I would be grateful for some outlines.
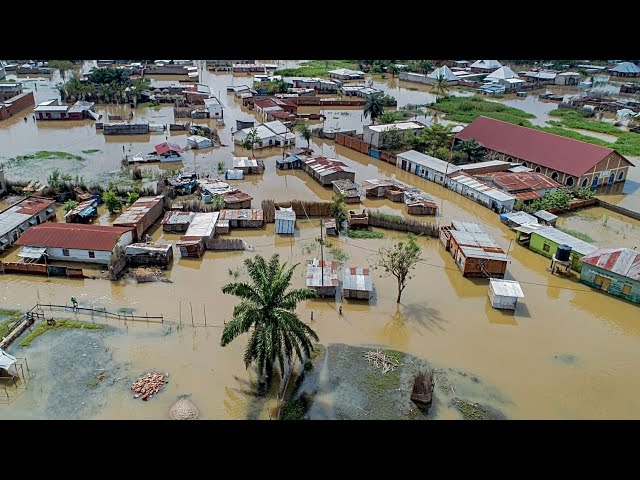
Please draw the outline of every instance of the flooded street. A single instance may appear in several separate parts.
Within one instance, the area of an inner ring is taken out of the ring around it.
[[[425,190],[433,197],[443,213],[434,220],[442,226],[455,219],[480,223],[510,255],[507,277],[519,280],[525,295],[514,313],[492,309],[487,294],[489,281],[465,279],[438,239],[418,238],[424,258],[406,288],[401,306],[396,305],[396,279],[374,275],[375,296],[369,304],[346,300],[340,317],[337,300],[310,300],[298,307],[301,320],[311,323],[323,343],[382,345],[455,369],[471,372],[501,393],[503,414],[512,419],[640,419],[640,311],[636,305],[594,290],[570,278],[551,276],[547,270],[550,260],[514,243],[514,232],[499,222],[498,216],[486,208],[436,184],[327,140],[311,139],[314,152],[343,161],[356,170],[356,182],[372,178],[395,178]],[[243,238],[255,251],[208,252],[200,259],[184,259],[175,251],[174,263],[165,275],[171,282],[137,283],[131,277],[119,281],[54,279],[9,274],[0,278],[0,308],[30,309],[35,303],[67,304],[74,295],[82,306],[133,309],[136,314],[164,315],[164,324],[106,321],[117,330],[103,339],[114,364],[122,365],[124,379],[105,389],[105,406],[86,418],[119,419],[164,419],[178,395],[189,394],[201,413],[200,418],[217,419],[269,418],[273,403],[255,413],[250,383],[256,380],[252,370],[246,371],[242,360],[247,338],[242,336],[223,349],[220,345],[222,326],[231,316],[237,298],[220,292],[246,257],[278,253],[287,263],[300,263],[292,282],[294,287],[304,287],[305,263],[321,253],[315,239],[320,234],[320,219],[297,218],[295,237],[275,236],[273,223],[261,229],[233,229],[230,237]],[[0,152],[9,178],[46,179],[53,166],[95,182],[117,177],[123,152],[147,152],[166,138],[185,146],[186,134],[179,132],[142,136],[110,137],[96,131],[93,122],[35,122],[28,112],[0,123]],[[266,159],[264,175],[250,175],[233,184],[254,197],[253,206],[259,209],[261,200],[329,200],[334,194],[301,171],[279,171],[274,160],[282,155],[281,148],[255,150],[258,157]],[[227,85],[251,84],[251,76],[204,72],[201,79],[223,101],[225,126],[218,130],[224,147],[185,153],[185,166],[216,175],[218,160],[231,168],[233,155],[247,155],[243,149],[233,146],[230,131],[236,120],[256,119],[226,89]],[[559,219],[559,226],[589,233],[602,247],[640,246],[640,222],[629,223],[625,218],[600,208],[593,208]],[[37,376],[47,358],[44,353],[29,358],[29,365],[37,374],[26,393],[9,406],[0,404],[0,418],[41,418],[46,416],[39,405],[39,382],[50,382]],[[369,266],[376,251],[405,236],[385,229],[383,239],[329,239],[349,256],[344,266]],[[169,372],[170,383],[147,403],[132,399],[126,381],[150,371]],[[428,103],[431,93],[390,77],[373,83],[382,85],[398,99],[398,105]],[[342,128],[361,128],[360,109],[326,110],[326,124]],[[64,151],[83,156],[83,160],[43,160],[7,163],[9,158],[41,150]],[[535,114],[541,122],[556,105],[531,97],[503,102]],[[137,109],[134,117],[160,123],[174,122],[171,106],[159,110]],[[367,199],[363,206],[406,216],[404,204]],[[621,205],[640,210],[640,193],[636,187],[631,196],[619,196]],[[156,224],[150,233],[154,240],[177,242],[179,235],[166,233]],[[97,106],[97,112],[129,115],[129,106]],[[38,82],[37,102],[45,100],[58,92]],[[627,185],[640,185],[639,167],[631,169]],[[102,210],[99,223],[108,224],[112,217]],[[47,333],[29,348],[47,344]],[[445,409],[438,418],[452,418],[451,412]],[[15,249],[1,256],[4,260],[15,255]],[[16,343],[9,352],[20,356]],[[298,147],[307,144],[298,137]],[[82,154],[93,148],[100,152]]]

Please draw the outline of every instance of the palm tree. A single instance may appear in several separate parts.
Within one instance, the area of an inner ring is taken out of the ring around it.
[[[394,78],[399,71],[399,68],[396,66],[397,65],[392,63],[388,68],[389,72],[392,74],[392,78]]]
[[[439,96],[444,95],[448,92],[449,88],[446,80],[443,74],[440,74],[436,79],[430,91],[434,91],[436,96],[436,103],[438,100]]]
[[[290,366],[294,352],[301,361],[308,357],[313,349],[311,339],[318,341],[318,336],[311,328],[300,320],[294,311],[298,303],[317,296],[313,290],[305,288],[289,290],[291,279],[297,264],[288,269],[286,262],[281,265],[278,254],[274,254],[268,263],[259,254],[253,259],[249,258],[243,261],[251,282],[231,282],[222,287],[222,293],[235,295],[241,299],[240,303],[234,307],[233,318],[224,326],[221,341],[223,347],[245,332],[250,334],[244,355],[244,363],[247,368],[255,361],[260,376],[265,378],[267,385],[271,382],[275,363],[279,363],[281,378],[285,372],[285,363]]]
[[[376,118],[384,113],[384,104],[381,95],[373,95],[368,98],[366,103],[363,109],[364,117],[370,117],[372,121],[372,124],[375,123]]]
[[[301,134],[302,138],[307,141],[308,147],[309,149],[310,147],[310,140],[312,137],[312,132],[307,122],[302,122],[295,126],[297,132]]]
[[[468,162],[476,162],[480,160],[484,155],[485,149],[474,140],[470,139],[471,140],[463,140],[458,143],[454,146],[454,150],[461,152],[465,154]]]

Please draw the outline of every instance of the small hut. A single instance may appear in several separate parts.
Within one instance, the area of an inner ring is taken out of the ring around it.
[[[545,210],[541,210],[533,213],[533,216],[538,219],[539,223],[546,225],[555,227],[556,223],[558,217],[555,215]]]
[[[292,155],[290,154],[283,158],[276,159],[276,167],[279,169],[285,170],[298,169],[302,169],[303,164],[301,158],[297,155]]]
[[[352,268],[344,268],[343,277],[343,296],[344,298],[369,300],[373,292],[373,284],[369,269],[358,267]]]
[[[91,198],[80,203],[65,214],[65,221],[68,223],[90,223],[93,218],[97,216],[98,198]]]
[[[338,194],[344,196],[344,200],[346,204],[360,203],[360,195],[358,187],[359,186],[352,181],[347,179],[339,179],[331,182],[333,185],[333,190]]]
[[[336,221],[334,220],[329,220],[324,222],[326,235],[337,236],[338,234],[338,230],[336,226]]]
[[[292,207],[287,208],[281,207],[276,206],[275,215],[275,230],[276,234],[294,234],[295,231],[296,215]]]
[[[488,293],[493,308],[500,309],[506,309],[515,310],[518,298],[523,298],[525,297],[518,281],[504,280],[490,279],[489,294]]]
[[[348,224],[350,228],[364,228],[368,227],[369,223],[369,219],[368,212],[364,208],[360,214],[350,210],[348,213]]]
[[[307,266],[306,287],[315,290],[320,297],[331,296],[335,296],[336,291],[339,284],[337,270],[338,264],[334,261],[328,262],[319,260],[314,258],[312,262]]]
[[[188,228],[193,219],[196,214],[193,212],[177,211],[167,211],[164,216],[161,222],[164,232],[185,232]]]

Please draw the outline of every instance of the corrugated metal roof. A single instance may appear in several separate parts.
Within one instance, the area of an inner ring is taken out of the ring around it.
[[[392,129],[405,130],[409,130],[422,129],[426,126],[418,122],[410,121],[409,122],[405,122],[385,124],[370,125],[366,127],[372,131],[379,132],[385,132]]]
[[[339,172],[355,173],[355,171],[342,162],[337,160],[331,159],[321,156],[314,157],[302,156],[301,159],[307,166],[316,172],[321,176],[324,176]]]
[[[220,211],[220,220],[244,220],[263,221],[263,209],[224,209]]]
[[[233,162],[234,169],[235,168],[256,168],[258,167],[258,163],[257,159],[250,159],[247,157],[234,157]]]
[[[582,255],[586,255],[591,253],[598,248],[598,247],[584,241],[576,238],[551,226],[544,226],[532,232],[532,235],[538,235],[551,241],[559,245],[565,244],[569,246],[574,250]]]
[[[124,212],[117,217],[113,224],[114,226],[121,225],[134,225],[139,223],[147,214],[151,209],[159,203],[164,201],[164,195],[160,195],[155,197],[142,197],[137,200]]]
[[[287,220],[294,221],[295,223],[296,218],[296,214],[293,208],[288,208],[280,207],[282,208],[277,208],[275,211],[275,219],[278,220]]]
[[[506,217],[509,221],[515,223],[519,225],[535,223],[538,223],[535,217],[527,213],[522,211],[516,212],[510,212],[502,215]]]
[[[549,222],[557,219],[559,217],[545,210],[540,210],[535,212],[534,211],[533,215],[538,218]]]
[[[457,221],[452,221],[451,224],[454,229],[459,231],[463,231],[479,233],[486,233],[482,226],[476,223],[465,222]]]
[[[502,64],[496,60],[477,60],[476,62],[472,63],[470,67],[473,68],[496,69],[502,67]]]
[[[190,238],[201,237],[201,238],[214,236],[215,230],[215,224],[216,224],[221,213],[217,212],[210,212],[208,213],[196,213],[191,222],[184,236]]]
[[[490,287],[496,295],[500,296],[522,298],[525,296],[518,281],[504,280],[490,279]]]
[[[175,211],[169,211],[165,213],[165,214],[161,224],[167,224],[171,225],[178,224],[190,224],[196,214],[195,212]]]
[[[510,79],[517,79],[518,75],[508,66],[502,66],[487,76],[486,79],[494,79],[498,80],[503,79],[501,80]]]
[[[491,180],[505,190],[509,192],[527,190],[536,190],[557,188],[562,186],[542,173],[530,172],[515,173],[511,172],[492,172],[490,173],[480,174],[479,177],[486,178]]]
[[[125,246],[125,255],[136,255],[148,253],[162,253],[167,254],[173,247],[169,244],[147,243],[137,243]]]
[[[620,275],[633,280],[640,281],[640,252],[626,248],[618,248],[612,249],[606,248],[602,248],[596,250],[589,254],[581,258],[583,262],[613,273]]]
[[[639,74],[640,72],[640,67],[630,62],[621,62],[615,67],[610,70],[616,72],[621,73],[632,73]]]
[[[157,154],[160,155],[168,152],[173,150],[179,153],[183,153],[185,151],[178,145],[174,143],[164,142],[163,143],[156,145],[154,148]]]
[[[465,257],[482,258],[498,260],[507,260],[506,254],[502,249],[490,235],[486,233],[470,232],[466,231],[450,230],[451,236],[459,246]]]
[[[0,236],[5,234],[13,230],[37,214],[48,208],[52,208],[56,201],[52,200],[33,196],[23,200],[0,212]]]
[[[343,275],[343,289],[364,291],[371,292],[373,289],[372,279],[370,274],[369,269],[360,267],[352,267],[350,268],[344,268]]]
[[[102,251],[112,251],[122,235],[132,228],[80,224],[48,222],[28,229],[17,241],[16,245],[23,246],[46,247]]]
[[[409,151],[398,154],[397,157],[425,167],[442,174],[456,172],[461,169],[461,166],[457,166],[440,159],[418,152],[414,150]]]
[[[471,123],[456,136],[460,139],[467,140],[474,139],[484,147],[564,173],[580,177],[613,152],[612,148],[607,148],[557,135],[485,117],[479,117]]]
[[[451,181],[467,186],[468,188],[501,202],[513,200],[515,201],[515,197],[507,193],[490,186],[480,181],[474,177],[464,172],[460,172],[449,177]]]
[[[315,259],[307,266],[306,283],[306,287],[339,286],[337,270],[338,265],[336,261],[324,262]]]

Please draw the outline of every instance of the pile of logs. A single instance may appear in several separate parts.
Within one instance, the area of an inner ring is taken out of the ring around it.
[[[391,371],[394,371],[396,367],[400,365],[399,361],[393,357],[385,353],[380,350],[374,351],[368,351],[363,354],[364,358],[368,360],[371,365],[375,368],[380,370],[383,375]]]
[[[168,382],[165,378],[169,375],[165,374],[164,375],[154,372],[150,372],[140,378],[131,385],[131,391],[134,392],[134,398],[142,397],[142,400],[146,401],[155,394],[159,392],[162,387]]]

